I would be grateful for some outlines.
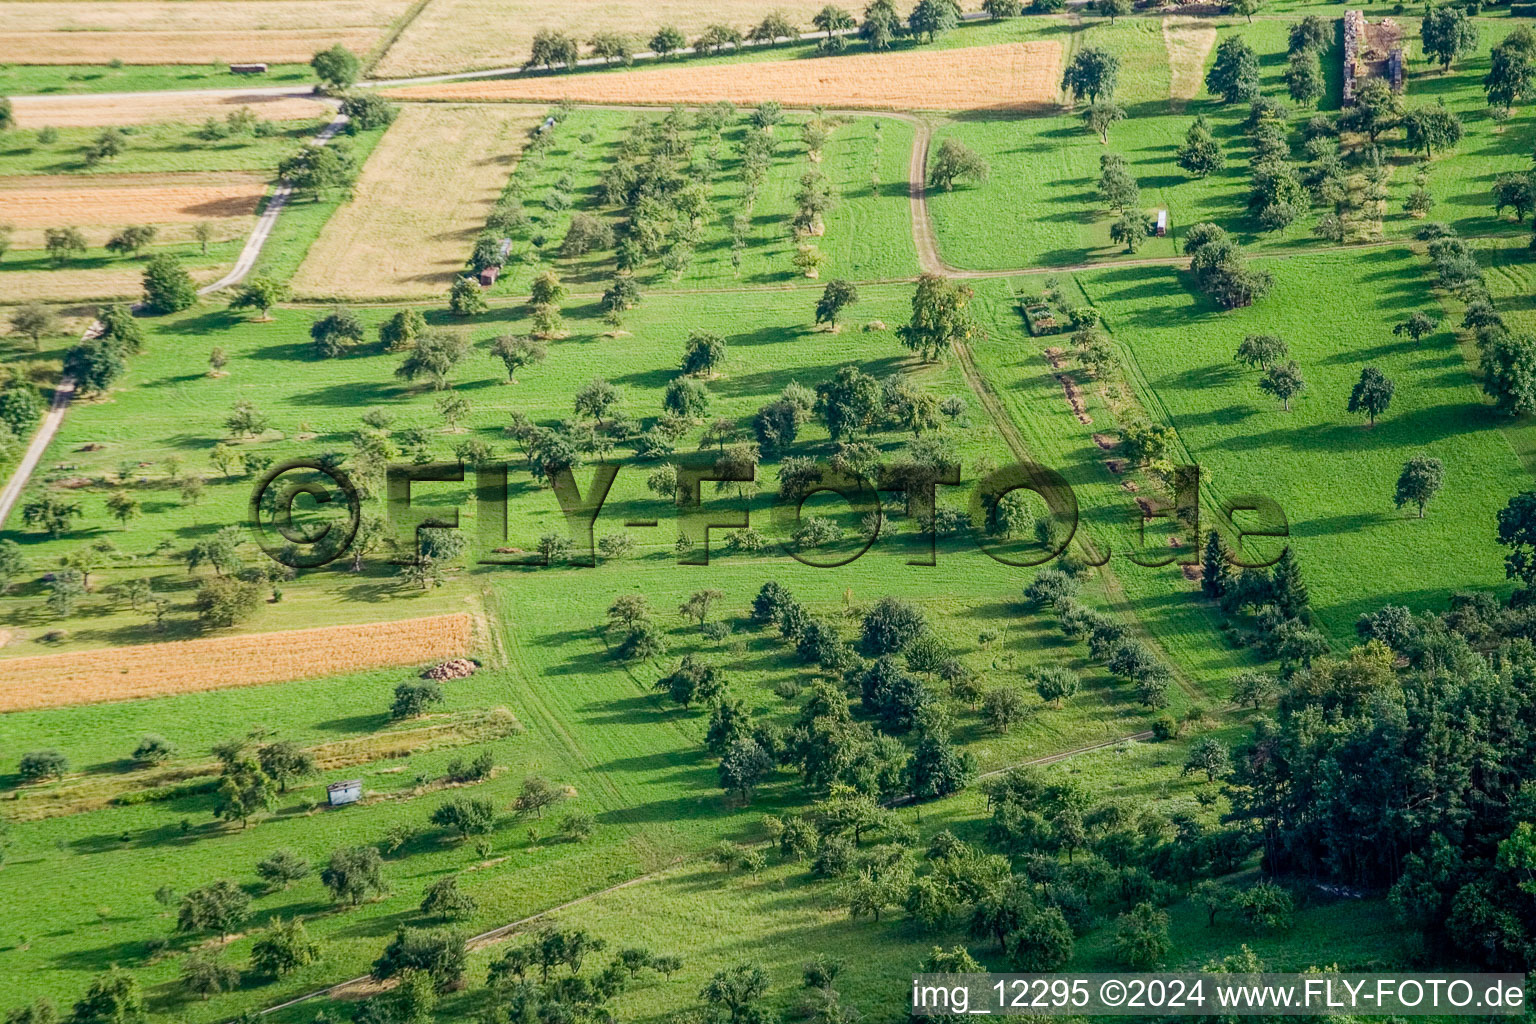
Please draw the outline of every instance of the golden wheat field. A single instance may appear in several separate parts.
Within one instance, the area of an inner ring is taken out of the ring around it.
[[[1061,45],[1053,41],[1032,41],[945,51],[853,55],[825,61],[783,61],[655,68],[624,72],[456,82],[404,87],[388,91],[401,98],[463,100],[572,100],[600,103],[694,104],[725,100],[748,106],[772,99],[790,105],[909,110],[1027,110],[1055,104],[1059,91]]]
[[[18,248],[41,248],[43,229],[63,224],[84,225],[88,243],[100,245],[113,228],[129,224],[161,224],[244,219],[253,216],[268,186],[264,176],[248,173],[191,173],[171,174],[130,174],[93,177],[83,181],[78,176],[20,176],[0,178],[0,223],[9,223],[18,229],[12,243]]]
[[[597,31],[630,32],[642,45],[661,25],[674,25],[691,38],[713,23],[727,23],[745,31],[772,9],[781,9],[804,30],[811,30],[810,18],[824,6],[824,0],[667,0],[603,0],[430,0],[426,7],[411,21],[374,70],[378,76],[401,76],[522,64],[536,30],[547,28],[569,31],[584,43]]]
[[[467,653],[471,644],[471,617],[463,613],[413,619],[166,643],[0,660],[0,713],[39,708],[123,700],[288,681],[373,668],[422,665]]]
[[[354,199],[331,216],[293,281],[295,295],[325,298],[414,297],[443,294],[463,267],[474,240],[515,165],[529,130],[544,114],[523,110],[437,104],[406,106],[367,161],[360,175]]]
[[[1187,100],[1196,97],[1202,88],[1205,62],[1216,41],[1217,30],[1203,19],[1192,17],[1169,16],[1163,19],[1162,30],[1170,64],[1170,99]]]
[[[32,64],[93,64],[119,60],[131,64],[182,64],[237,61],[306,62],[315,51],[339,42],[363,54],[378,45],[388,25],[406,9],[409,0],[201,0],[195,3],[160,0],[115,0],[111,2],[55,2],[51,0],[0,3],[0,51],[7,59]]]
[[[162,93],[56,96],[21,96],[13,98],[14,115],[17,125],[24,128],[117,126],[168,122],[197,123],[212,117],[221,117],[246,106],[263,120],[281,121],[328,118],[332,109],[325,104],[305,96],[255,93],[243,90],[211,90],[189,94]]]

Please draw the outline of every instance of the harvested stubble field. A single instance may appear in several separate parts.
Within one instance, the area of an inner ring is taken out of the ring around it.
[[[0,713],[49,707],[123,700],[303,679],[371,668],[421,664],[466,654],[471,642],[471,616],[460,613],[388,622],[328,627],[223,638],[211,638],[13,659],[0,663]]]
[[[855,55],[830,59],[666,67],[618,73],[548,76],[412,86],[390,91],[401,98],[459,100],[572,100],[603,103],[705,103],[722,100],[749,106],[773,99],[793,106],[824,106],[889,110],[1035,110],[1056,105],[1059,93],[1061,49],[1059,42],[1038,40],[957,50]]]
[[[221,90],[179,95],[175,94],[40,96],[17,97],[13,100],[16,123],[21,128],[114,126],[168,122],[196,123],[211,117],[221,117],[247,106],[261,119],[275,121],[314,119],[330,115],[330,107],[306,96],[253,93],[247,90]],[[6,44],[0,37],[0,48]]]
[[[1164,18],[1162,24],[1163,35],[1168,54],[1170,69],[1169,95],[1173,100],[1190,100],[1199,95],[1202,88],[1206,60],[1216,42],[1217,30],[1205,20],[1193,17],[1168,16]]]
[[[130,224],[163,224],[243,220],[253,216],[268,186],[263,176],[247,173],[193,173],[179,174],[130,174],[84,180],[69,176],[25,176],[0,178],[0,221],[19,229],[13,241],[17,248],[42,248],[43,229],[64,224],[88,225],[85,231],[89,244],[100,245],[115,227]],[[227,236],[230,226],[220,224]]]
[[[124,261],[117,265],[39,270],[7,270],[3,275],[4,302],[19,303],[34,301],[92,301],[138,299],[142,297],[143,264],[135,261]],[[188,267],[188,271],[196,284],[201,285],[216,280],[222,273],[224,268],[208,267]]]
[[[760,0],[653,0],[612,0],[600,3],[590,0],[432,0],[408,25],[374,70],[379,76],[401,76],[522,64],[526,59],[534,33],[543,27],[568,31],[584,41],[599,31],[627,32],[644,41],[661,25],[674,25],[692,38],[709,24],[724,22],[745,30],[771,9],[781,9],[804,29],[809,30],[811,17],[823,6],[822,0],[790,0],[780,3],[765,3]]]
[[[544,115],[520,109],[488,110],[483,106],[407,106],[362,169],[353,200],[332,216],[292,281],[297,295],[327,298],[373,298],[441,295],[463,269],[475,238],[514,167],[530,128]]]
[[[205,0],[196,4],[164,2],[62,3],[45,1],[0,3],[0,52],[17,56],[27,64],[94,64],[118,60],[131,64],[187,64],[230,61],[303,62],[317,50],[339,42],[360,53],[377,46],[387,25],[405,9],[407,0],[382,0],[377,4],[358,0],[264,0],[259,4],[234,0]]]

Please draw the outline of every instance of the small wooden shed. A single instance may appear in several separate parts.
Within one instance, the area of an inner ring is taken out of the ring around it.
[[[1167,235],[1168,219],[1168,212],[1166,209],[1158,210],[1155,225],[1155,235],[1158,237],[1163,237]]]
[[[331,806],[340,806],[356,802],[362,797],[362,780],[358,780],[347,780],[331,784],[327,787],[328,801]]]
[[[494,284],[498,278],[501,270],[500,266],[491,265],[484,268],[480,271],[478,279],[481,286],[487,288]]]
[[[265,63],[241,63],[241,64],[229,64],[229,73],[247,75],[268,73],[268,65]]]

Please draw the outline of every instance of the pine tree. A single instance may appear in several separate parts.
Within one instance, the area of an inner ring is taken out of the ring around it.
[[[1273,602],[1287,618],[1295,619],[1304,617],[1309,607],[1309,597],[1298,562],[1290,545],[1285,545],[1272,573],[1272,588]]]
[[[1228,558],[1228,549],[1217,530],[1211,530],[1203,553],[1202,566],[1201,587],[1206,596],[1212,599],[1218,599],[1229,589],[1232,571]]]

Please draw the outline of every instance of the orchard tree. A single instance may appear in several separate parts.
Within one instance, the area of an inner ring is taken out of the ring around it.
[[[1130,14],[1132,10],[1131,0],[1090,0],[1090,8],[1102,16],[1108,17],[1112,25],[1117,17]]]
[[[1111,100],[1115,90],[1120,64],[1118,57],[1101,48],[1089,46],[1078,50],[1062,75],[1061,88],[1077,99],[1087,96],[1091,103]]]
[[[831,43],[835,34],[854,28],[856,23],[853,15],[844,9],[832,4],[826,4],[812,19],[812,25],[819,31],[826,33],[827,42]]]
[[[357,56],[340,43],[328,49],[315,53],[309,64],[321,82],[332,90],[339,91],[349,88],[356,82],[361,71],[361,63]]]
[[[470,353],[469,344],[461,334],[455,331],[431,331],[419,337],[414,348],[409,351],[394,375],[410,383],[425,379],[431,384],[433,390],[441,391],[449,386],[448,375]]]
[[[143,273],[143,288],[145,304],[151,311],[166,314],[178,312],[191,307],[197,301],[197,289],[190,276],[177,257],[165,253],[150,258]]]
[[[1480,362],[1483,379],[1483,391],[1494,400],[1497,411],[1512,416],[1527,415],[1536,411],[1536,339],[1529,335],[1500,332],[1492,336],[1484,346]]]
[[[900,36],[902,29],[900,17],[896,10],[892,0],[873,0],[864,8],[864,20],[859,27],[859,34],[872,51],[880,51],[888,49],[892,41]]]
[[[1184,144],[1177,150],[1176,157],[1179,166],[1199,178],[1204,178],[1214,172],[1221,170],[1224,165],[1224,154],[1220,145],[1211,132],[1208,121],[1203,114],[1197,117],[1186,134]]]
[[[816,324],[827,323],[832,330],[836,330],[838,317],[846,307],[858,301],[858,291],[854,285],[842,279],[834,279],[825,286],[821,297],[816,306],[815,319]]]
[[[388,891],[382,873],[382,858],[377,848],[372,846],[340,848],[333,852],[328,864],[321,872],[321,882],[331,893],[334,901],[354,906],[359,905],[371,895],[385,895]]]
[[[1282,401],[1283,411],[1289,411],[1289,403],[1291,399],[1302,392],[1306,386],[1295,360],[1288,360],[1285,364],[1274,363],[1266,369],[1258,384],[1260,390]]]
[[[126,369],[122,351],[118,346],[104,339],[98,338],[80,342],[68,350],[63,361],[63,373],[75,380],[77,391],[83,394],[105,394]]]
[[[1119,963],[1133,970],[1144,971],[1156,967],[1169,952],[1169,916],[1151,903],[1138,903],[1131,911],[1117,918],[1113,944]]]
[[[44,491],[23,505],[23,519],[26,525],[45,531],[51,539],[56,539],[70,530],[73,521],[83,514],[79,504],[50,491]]]
[[[952,191],[955,180],[963,179],[976,183],[984,182],[988,178],[989,168],[985,160],[957,139],[947,137],[941,144],[929,168],[929,180],[931,185]]]
[[[1113,242],[1124,244],[1128,253],[1135,253],[1148,234],[1146,217],[1137,210],[1128,210],[1110,227],[1110,236]]]
[[[88,250],[83,234],[74,227],[46,228],[44,234],[45,247],[51,264],[56,268],[64,266],[78,256],[83,256]]]
[[[974,292],[967,286],[958,284],[939,274],[925,273],[919,277],[911,304],[912,312],[910,322],[897,330],[903,344],[927,362],[936,362],[947,352],[953,342],[966,340],[976,330],[976,323],[967,306]]]
[[[1219,777],[1229,773],[1232,766],[1230,752],[1227,746],[1218,739],[1210,735],[1199,738],[1191,747],[1183,768],[1182,774],[1187,775],[1197,773],[1205,774],[1208,782],[1214,782]]]
[[[264,277],[256,277],[243,284],[230,301],[229,308],[233,310],[250,309],[259,310],[261,320],[266,321],[271,319],[269,314],[270,308],[290,297],[291,291],[287,283]]]
[[[516,375],[518,371],[527,366],[543,363],[547,353],[547,347],[543,342],[526,336],[502,335],[493,339],[491,347],[492,355],[501,360],[507,369],[507,383],[516,383]]]
[[[687,42],[685,35],[677,28],[671,25],[662,27],[648,40],[648,45],[651,51],[663,59],[686,48]]]
[[[178,909],[176,931],[184,933],[214,932],[222,937],[236,932],[249,916],[252,900],[249,894],[235,882],[225,879],[191,890],[183,896]]]
[[[1441,460],[1427,455],[1415,455],[1406,461],[1397,482],[1394,498],[1396,507],[1401,508],[1409,504],[1417,505],[1419,519],[1424,517],[1427,504],[1433,499],[1443,485],[1444,470]]]
[[[1417,310],[1405,320],[1393,326],[1393,335],[1406,335],[1416,344],[1420,343],[1423,338],[1433,333],[1438,327],[1441,322],[1440,318]]]
[[[726,345],[724,338],[717,334],[700,330],[693,330],[686,343],[681,365],[684,373],[693,376],[713,376],[725,359]]]
[[[1446,108],[1443,99],[1436,104],[1418,107],[1406,114],[1402,121],[1407,142],[1416,148],[1422,148],[1426,160],[1432,159],[1434,150],[1453,148],[1461,139],[1464,131],[1462,123],[1458,116]]]
[[[451,284],[448,296],[449,311],[456,316],[471,316],[486,312],[489,308],[483,296],[483,289],[474,278],[467,276],[460,276]]]
[[[396,313],[380,325],[378,335],[381,346],[387,351],[394,352],[409,348],[415,343],[416,339],[426,328],[425,318],[418,309],[405,309]]]
[[[1236,350],[1235,360],[1267,371],[1269,367],[1288,355],[1288,344],[1278,336],[1263,334],[1250,334],[1245,337]]]
[[[1094,102],[1083,111],[1081,118],[1085,126],[1099,137],[1102,144],[1108,144],[1110,127],[1126,118],[1126,112],[1116,104],[1107,102]]]
[[[126,530],[128,522],[132,519],[138,517],[142,511],[140,503],[129,491],[118,489],[109,494],[106,500],[106,507],[110,515],[119,521],[121,528]]]
[[[1395,383],[1373,366],[1367,366],[1362,369],[1360,377],[1352,390],[1348,403],[1348,411],[1352,413],[1363,412],[1367,414],[1370,425],[1374,426],[1375,418],[1390,406],[1395,388]]]
[[[38,302],[30,302],[17,307],[11,314],[11,328],[14,333],[30,338],[33,344],[34,350],[39,350],[42,338],[59,332],[61,325],[59,318],[50,307]]]
[[[1206,74],[1205,83],[1208,92],[1214,96],[1218,96],[1227,104],[1250,101],[1259,95],[1260,86],[1258,58],[1255,52],[1245,43],[1240,35],[1232,35],[1223,40],[1218,47],[1214,63]]]
[[[529,56],[523,67],[524,72],[539,66],[551,71],[557,66],[565,66],[569,71],[575,68],[579,60],[579,46],[574,37],[564,32],[546,29],[541,29],[535,35],[531,44]]]
[[[821,416],[832,439],[838,441],[858,436],[868,429],[883,406],[881,386],[877,380],[850,364],[840,368],[832,378],[817,385],[814,410]]]
[[[1316,103],[1325,92],[1325,83],[1317,53],[1308,50],[1291,54],[1285,75],[1289,95],[1292,100],[1300,104],[1309,106]]]
[[[1536,205],[1536,186],[1530,173],[1505,173],[1496,178],[1493,187],[1496,211],[1496,216],[1501,216],[1505,208],[1513,209],[1517,217],[1517,222],[1521,222],[1526,214]]]
[[[603,377],[594,377],[592,381],[578,390],[574,397],[574,411],[579,415],[587,416],[597,421],[600,427],[604,414],[619,401],[619,392]]]
[[[338,306],[325,316],[312,323],[309,333],[312,340],[315,356],[323,359],[336,358],[365,340],[365,328],[355,313],[344,307]]]
[[[908,25],[914,36],[926,36],[929,43],[939,35],[956,27],[961,12],[957,0],[918,0],[908,18]]]
[[[1338,118],[1340,127],[1367,134],[1373,146],[1381,134],[1397,126],[1402,119],[1403,109],[1402,99],[1384,79],[1371,78],[1359,84],[1355,93],[1354,104]]]
[[[136,257],[145,248],[152,244],[159,231],[153,225],[132,225],[123,228],[111,236],[104,246],[106,251],[119,255]]]
[[[1461,7],[1428,7],[1421,23],[1421,46],[1426,57],[1435,59],[1440,64],[1442,71],[1448,70],[1457,56],[1475,51],[1478,41],[1478,31],[1475,24]]]
[[[1536,81],[1536,65],[1533,60],[1532,48],[1522,45],[1511,37],[1493,48],[1490,55],[1490,69],[1482,82],[1489,105],[1507,112],[1517,102],[1529,96]]]
[[[254,942],[251,949],[251,966],[257,974],[274,978],[283,977],[319,959],[320,944],[310,938],[301,920],[296,918],[288,921],[275,917],[269,927]]]

